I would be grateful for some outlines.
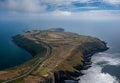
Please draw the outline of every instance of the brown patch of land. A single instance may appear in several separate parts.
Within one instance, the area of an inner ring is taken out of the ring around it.
[[[24,39],[30,40],[31,41],[38,45],[40,45],[40,42],[44,42],[45,43],[51,47],[51,53],[46,60],[35,69],[31,74],[24,78],[22,80],[23,83],[37,83],[41,80],[52,75],[54,72],[61,71],[77,72],[81,72],[75,68],[73,67],[80,65],[82,65],[84,60],[83,56],[91,51],[94,52],[98,52],[98,50],[104,50],[106,49],[106,45],[100,40],[96,38],[88,36],[84,36],[73,33],[67,32],[51,31],[45,30],[47,31],[34,30],[33,31],[29,31],[21,35],[16,36],[16,38],[20,38],[24,43]],[[14,77],[19,75],[18,72],[20,71],[16,70],[11,70],[13,71],[7,71],[7,74],[6,71],[0,72],[0,80],[6,80],[5,78],[9,79]],[[37,54],[38,54],[40,50],[38,50],[37,53],[35,52]],[[24,69],[25,70],[27,70],[26,66]],[[31,68],[30,65],[27,67]],[[11,74],[13,77],[10,77]],[[15,82],[17,83],[18,82],[19,80]],[[30,51],[28,49],[28,48],[26,50]],[[26,46],[21,46],[23,47],[27,46],[25,45]],[[37,48],[39,49],[38,46]],[[34,51],[33,48],[32,50]],[[11,78],[6,78],[9,77]],[[19,42],[18,40],[17,42]],[[27,44],[26,42],[25,44]]]

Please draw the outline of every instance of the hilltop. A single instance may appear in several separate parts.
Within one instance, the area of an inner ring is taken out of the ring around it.
[[[52,28],[48,29],[48,31],[53,31],[58,32],[62,32],[66,31],[62,28]]]
[[[59,29],[55,28],[47,30],[46,30],[37,30],[27,31],[26,33],[18,35],[13,37],[13,41],[19,46],[25,49],[32,54],[33,58],[32,60],[27,62],[27,66],[26,63],[11,70],[7,70],[2,72],[2,75],[0,71],[0,81],[1,80],[7,80],[16,77],[25,73],[31,69],[33,67],[41,60],[42,62],[28,75],[13,82],[11,83],[39,83],[37,82],[44,83],[51,83],[55,81],[56,83],[63,82],[66,80],[72,80],[76,81],[80,79],[75,79],[79,76],[84,74],[80,71],[89,68],[91,65],[91,56],[95,53],[107,50],[108,49],[105,42],[104,42],[97,38],[93,37],[80,35],[75,33],[68,32],[64,32],[64,29],[60,28]],[[14,72],[14,71],[17,73],[14,73],[13,77],[5,78],[3,77],[7,74],[5,73],[6,71],[9,75],[7,76],[9,76],[11,71]],[[47,56],[45,56],[46,54],[47,52]],[[21,71],[19,70],[20,68],[21,70]],[[2,76],[3,79],[1,79]],[[49,49],[49,53],[48,51]]]

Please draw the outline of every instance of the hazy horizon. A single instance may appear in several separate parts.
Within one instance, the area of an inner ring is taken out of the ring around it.
[[[80,78],[82,79],[78,81],[81,83],[120,83],[120,42],[120,37],[119,39],[120,33],[120,0],[0,0],[0,39],[1,37],[0,44],[0,69],[3,69],[19,65],[31,59],[32,58],[30,54],[16,45],[12,42],[12,37],[18,34],[23,33],[26,31],[31,30],[42,30],[50,28],[64,28],[66,32],[67,31],[77,33],[82,35],[86,35],[96,37],[106,42],[107,42],[107,46],[111,48],[108,51],[96,54],[92,57],[92,63],[93,61],[92,67],[87,70],[83,71],[86,74]]]

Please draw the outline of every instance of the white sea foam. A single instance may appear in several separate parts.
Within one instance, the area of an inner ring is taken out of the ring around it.
[[[108,73],[106,73],[102,72],[102,68],[106,65],[112,65],[116,66],[120,65],[120,58],[116,58],[116,56],[120,55],[119,53],[113,54],[104,53],[100,53],[98,54],[94,56],[93,56],[92,60],[93,62],[92,67],[87,70],[82,71],[84,74],[85,72],[85,75],[80,77],[81,81],[80,79],[79,83],[119,83],[115,76],[113,76]],[[98,64],[98,63],[102,63],[103,64]]]
[[[120,55],[120,53],[111,54],[105,53],[100,53],[98,54],[92,58],[93,63],[96,64],[94,63],[107,62],[101,65],[115,65],[113,66],[117,65],[120,65],[120,58],[117,57]]]

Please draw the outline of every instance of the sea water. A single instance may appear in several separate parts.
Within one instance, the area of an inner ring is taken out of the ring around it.
[[[87,35],[99,38],[102,40],[106,41],[108,46],[111,48],[105,52],[95,54],[92,58],[92,63],[93,61],[92,67],[87,70],[81,72],[85,73],[85,75],[79,78],[82,79],[78,82],[83,83],[119,83],[120,77],[120,25],[119,21],[88,21],[74,20],[70,21],[66,20],[62,21],[63,20],[28,20],[10,20],[6,21],[1,20],[0,23],[0,69],[3,69],[19,65],[31,59],[32,57],[30,54],[23,49],[19,47],[12,42],[12,36],[23,33],[26,31],[30,30],[39,29],[41,30],[49,28],[63,28],[67,31],[74,32],[83,35]]]

